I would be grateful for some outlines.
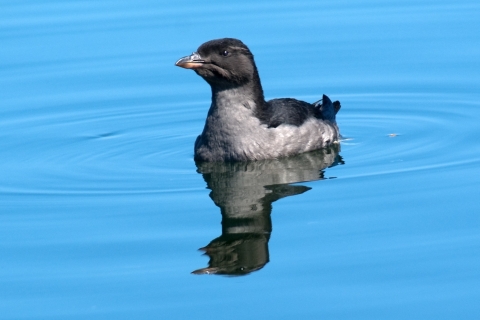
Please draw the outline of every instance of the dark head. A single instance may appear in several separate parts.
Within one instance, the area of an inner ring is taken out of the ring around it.
[[[261,88],[258,72],[252,54],[246,45],[241,40],[230,38],[223,38],[209,41],[201,45],[197,51],[188,56],[179,59],[174,65],[193,70],[210,84],[213,90],[220,90],[238,87],[250,83]]]

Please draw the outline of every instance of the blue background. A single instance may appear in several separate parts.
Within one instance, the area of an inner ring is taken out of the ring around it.
[[[270,2],[126,1],[3,1],[0,5],[0,312],[3,319],[239,319],[254,317],[272,319],[478,319],[480,315],[480,221],[478,211],[480,164],[479,122],[480,118],[480,3],[473,1],[284,1]],[[314,102],[324,93],[343,104],[337,119],[343,136],[341,156],[346,164],[325,169],[325,180],[304,183],[311,191],[273,203],[273,232],[269,243],[270,261],[264,268],[245,277],[200,276],[189,274],[209,261],[196,250],[221,234],[221,215],[193,161],[193,142],[203,127],[210,100],[209,86],[193,72],[174,67],[174,62],[208,40],[223,37],[237,37],[246,43],[254,54],[267,98],[290,97]]]

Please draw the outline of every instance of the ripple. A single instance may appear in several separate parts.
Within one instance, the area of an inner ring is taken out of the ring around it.
[[[124,105],[98,104],[82,104],[71,107],[39,108],[35,113],[10,112],[4,120],[8,137],[3,143],[3,149],[10,152],[3,154],[5,175],[0,188],[2,193],[17,194],[40,194],[97,195],[154,194],[173,191],[198,190],[202,185],[195,172],[192,147],[194,139],[203,126],[206,101],[182,105],[169,100],[161,104],[143,100],[132,100]],[[437,169],[442,169],[479,162],[479,144],[470,138],[479,118],[474,112],[480,101],[477,96],[464,96],[461,101],[453,101],[449,95],[416,94],[369,94],[340,96],[343,107],[338,120],[342,132],[341,153],[346,165],[335,168],[335,177],[340,179]],[[457,145],[470,146],[461,149]]]
[[[189,173],[192,177],[196,175],[192,157],[192,140],[200,129],[191,124],[197,105],[181,105],[168,100],[169,107],[139,100],[115,107],[99,103],[39,108],[34,112],[26,113],[21,110],[9,112],[3,120],[5,131],[2,141],[2,157],[2,167],[5,172],[0,186],[1,194],[80,194],[147,194],[176,191],[182,188],[192,190],[183,183],[184,176]]]
[[[343,168],[341,178],[435,169],[479,162],[479,144],[471,140],[471,134],[479,119],[475,109],[469,106],[479,106],[479,100],[477,96],[464,96],[461,101],[453,101],[449,95],[420,94],[398,94],[346,95],[342,100],[343,108],[338,120],[342,133],[346,137],[342,142],[342,154],[347,165]],[[460,144],[469,148],[459,148]]]

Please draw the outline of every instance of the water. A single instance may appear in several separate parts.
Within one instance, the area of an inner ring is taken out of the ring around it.
[[[472,1],[334,2],[216,3],[137,1],[60,2],[2,1],[0,13],[0,170],[0,314],[3,319],[195,319],[259,317],[273,319],[305,318],[366,319],[477,319],[480,315],[480,244],[478,206],[480,144],[477,140],[480,102],[479,27],[480,5]],[[267,98],[292,97],[314,102],[324,93],[343,102],[337,119],[344,139],[338,150],[326,150],[296,158],[232,166],[196,166],[193,160],[193,141],[202,129],[210,98],[208,85],[192,72],[172,66],[177,59],[193,52],[203,41],[226,36],[242,39],[254,53]],[[243,276],[197,275],[193,273],[249,274]],[[244,219],[237,219],[236,212],[257,212]]]

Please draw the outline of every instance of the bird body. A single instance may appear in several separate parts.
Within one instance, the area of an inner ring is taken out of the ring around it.
[[[339,140],[339,131],[334,118],[340,107],[339,101],[332,103],[328,97],[324,95],[321,103],[313,104],[289,98],[265,101],[257,69],[250,51],[240,40],[229,38],[208,41],[200,46],[198,51],[177,61],[176,65],[193,70],[210,84],[212,91],[212,101],[203,132],[195,141],[195,161],[241,161],[271,159],[289,156],[325,147]]]

